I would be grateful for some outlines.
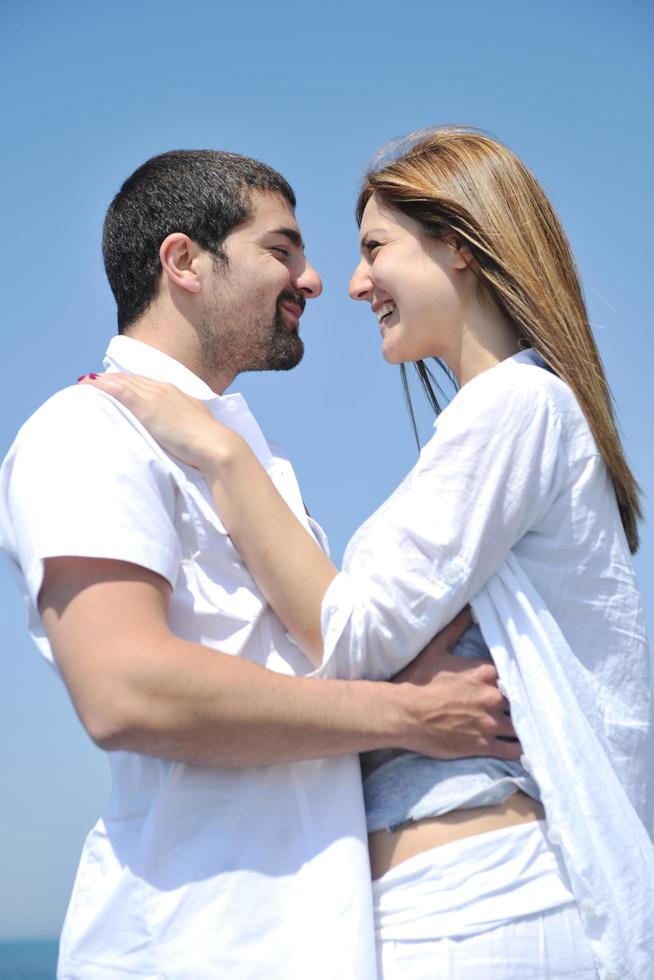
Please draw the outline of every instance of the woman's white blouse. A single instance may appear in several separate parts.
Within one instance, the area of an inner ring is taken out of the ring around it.
[[[437,420],[435,434],[400,487],[358,531],[347,548],[343,569],[325,595],[322,613],[325,657],[320,676],[388,678],[405,665],[469,601],[496,663],[524,752],[523,763],[538,781],[545,807],[551,841],[560,851],[604,980],[654,978],[654,847],[650,837],[654,800],[654,747],[650,669],[639,594],[610,479],[584,417],[570,389],[547,369],[532,351],[524,351],[468,382]]]

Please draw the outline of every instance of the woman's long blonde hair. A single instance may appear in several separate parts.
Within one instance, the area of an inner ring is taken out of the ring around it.
[[[639,488],[625,458],[614,415],[610,391],[590,325],[570,246],[553,208],[531,172],[509,149],[486,135],[468,128],[444,127],[407,137],[390,161],[372,167],[366,175],[357,203],[358,223],[371,194],[417,221],[428,236],[454,235],[459,242],[468,246],[474,258],[477,276],[518,331],[520,347],[532,347],[574,393],[584,413],[613,482],[626,537],[632,553],[638,548]],[[428,369],[420,361],[418,367],[423,383],[428,384]],[[429,400],[437,407],[434,393]]]

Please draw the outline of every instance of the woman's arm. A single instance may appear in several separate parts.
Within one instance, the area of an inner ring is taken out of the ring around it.
[[[547,518],[554,503],[579,476],[579,468],[568,447],[566,414],[585,423],[568,388],[542,368],[510,361],[480,375],[463,388],[439,418],[435,434],[422,451],[417,465],[393,494],[357,533],[346,551],[344,570],[330,585],[322,605],[324,653],[321,675],[331,677],[381,679],[394,675],[486,585],[504,563],[513,547],[527,535],[533,535],[533,548],[539,549],[539,535],[547,533]]]
[[[311,534],[306,531],[278,492],[268,475],[244,440],[232,443],[229,450],[207,456],[200,468],[206,478],[220,516],[250,572],[271,606],[302,649],[317,667],[322,662],[323,648],[321,632],[321,604],[328,587],[337,574],[337,570]]]
[[[316,666],[321,663],[323,649],[320,620],[322,598],[338,571],[316,542],[297,519],[278,492],[265,470],[247,444],[240,436],[214,419],[204,404],[186,395],[174,386],[135,376],[110,373],[86,380],[116,398],[132,412],[166,450],[183,462],[201,471],[207,480],[221,519],[249,570],[270,604],[302,649]]]
[[[323,670],[327,676],[380,679],[392,677],[419,653],[497,571],[516,542],[539,522],[566,479],[566,463],[561,452],[561,422],[557,408],[561,383],[539,367],[507,363],[482,374],[465,386],[442,416],[415,469],[358,536],[346,573],[339,575],[281,499],[256,458],[241,438],[215,421],[206,408],[168,385],[111,374],[95,382],[123,402],[170,452],[205,473],[223,521],[255,579],[278,615],[314,661],[321,662],[324,638],[327,655]]]

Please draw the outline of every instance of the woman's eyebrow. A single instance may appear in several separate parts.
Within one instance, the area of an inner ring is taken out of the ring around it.
[[[374,239],[376,235],[377,236],[383,236],[386,234],[386,230],[383,227],[377,228],[367,229],[361,238],[360,243],[360,247],[361,249],[365,248],[370,239]]]

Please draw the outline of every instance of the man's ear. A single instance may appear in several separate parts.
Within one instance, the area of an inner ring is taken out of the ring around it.
[[[190,237],[183,233],[177,232],[169,235],[165,238],[160,247],[159,253],[163,273],[167,276],[170,283],[190,293],[199,293],[202,288],[202,283],[199,273],[199,263],[196,261],[203,250]]]

